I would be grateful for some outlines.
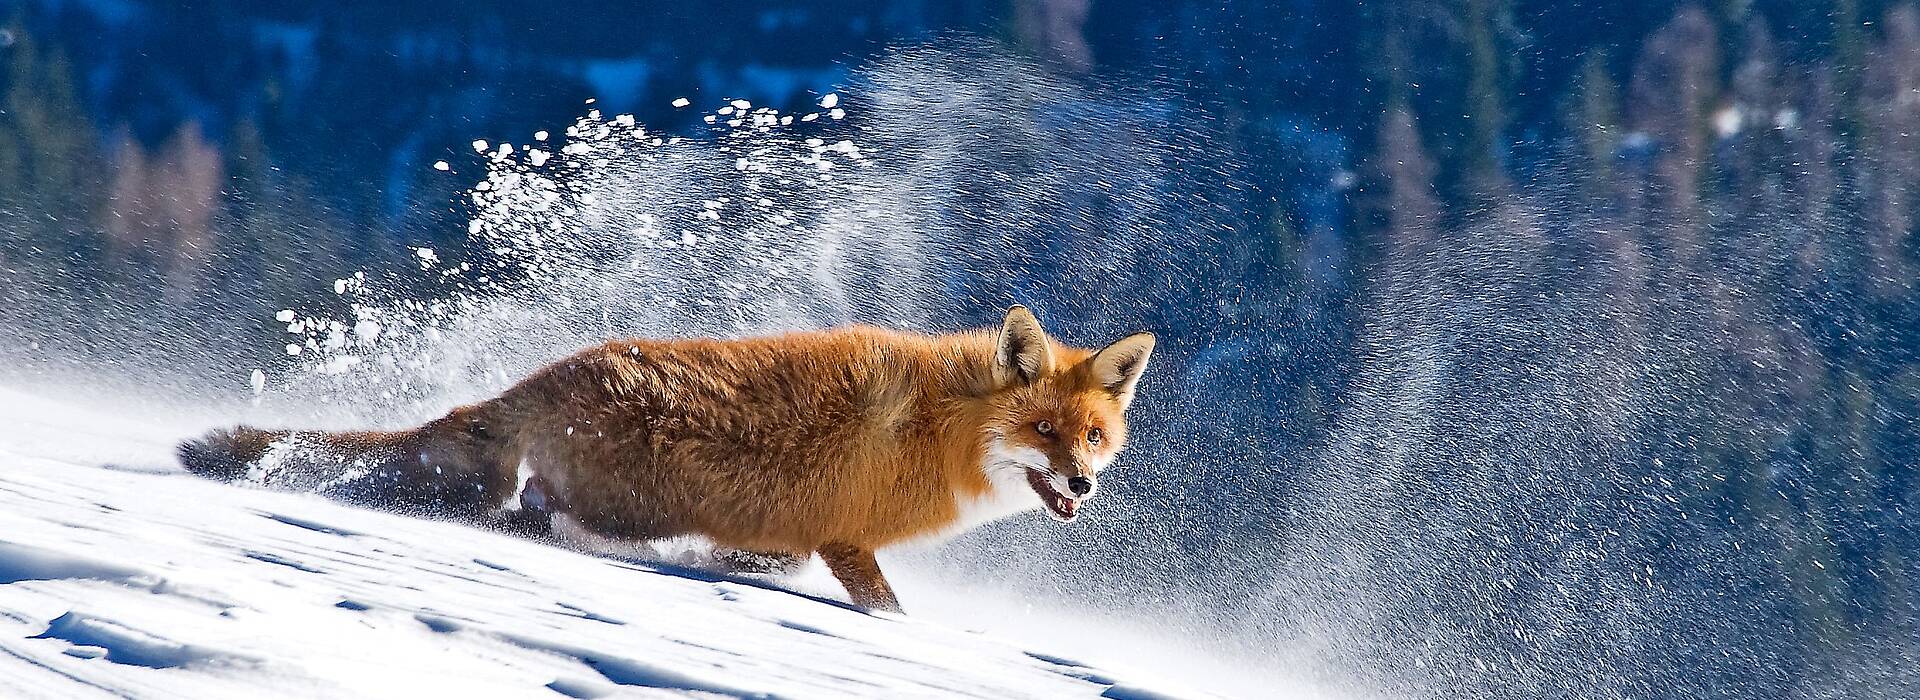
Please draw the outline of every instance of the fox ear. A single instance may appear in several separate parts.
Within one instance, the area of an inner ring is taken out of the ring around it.
[[[993,378],[997,386],[1034,383],[1053,366],[1050,343],[1038,319],[1024,306],[1016,305],[1009,309],[999,334],[993,365]]]
[[[1135,386],[1143,373],[1154,348],[1156,340],[1154,334],[1144,332],[1131,335],[1113,343],[1097,352],[1089,362],[1093,377],[1119,400],[1123,411],[1133,400]]]

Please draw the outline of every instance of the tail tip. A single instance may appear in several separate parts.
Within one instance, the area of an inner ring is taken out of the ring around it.
[[[180,464],[189,472],[210,479],[229,481],[239,478],[245,474],[254,455],[246,454],[243,444],[247,432],[256,432],[240,426],[240,428],[214,430],[200,437],[180,442],[175,451]]]

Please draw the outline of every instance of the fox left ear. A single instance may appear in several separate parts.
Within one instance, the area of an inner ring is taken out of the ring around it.
[[[1009,308],[997,340],[997,347],[992,370],[996,383],[1001,386],[1031,385],[1052,368],[1052,357],[1050,343],[1038,319],[1024,306],[1017,305]]]
[[[1123,410],[1130,404],[1134,396],[1135,386],[1143,373],[1154,348],[1156,340],[1154,334],[1144,332],[1131,335],[1113,343],[1097,352],[1089,362],[1093,377],[1118,399]]]

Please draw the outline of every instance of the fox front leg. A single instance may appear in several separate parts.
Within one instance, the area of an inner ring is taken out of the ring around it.
[[[873,551],[865,548],[841,544],[831,544],[820,548],[818,552],[831,571],[846,589],[853,604],[867,608],[903,614],[899,601],[882,574]]]

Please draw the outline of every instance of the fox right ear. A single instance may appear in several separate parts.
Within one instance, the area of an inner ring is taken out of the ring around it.
[[[1154,349],[1156,341],[1154,334],[1142,332],[1133,334],[1111,344],[1096,353],[1090,361],[1094,378],[1118,399],[1123,410],[1130,405],[1135,393],[1135,388],[1144,371]]]
[[[999,334],[992,370],[995,383],[1000,386],[1032,384],[1053,367],[1050,343],[1038,319],[1024,306],[1016,305],[1009,309]]]

